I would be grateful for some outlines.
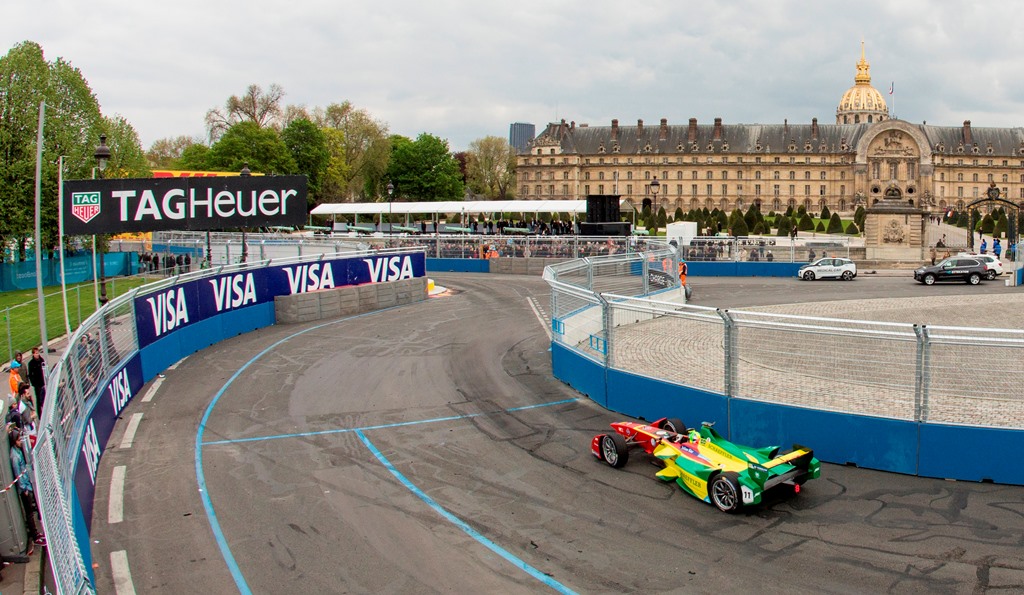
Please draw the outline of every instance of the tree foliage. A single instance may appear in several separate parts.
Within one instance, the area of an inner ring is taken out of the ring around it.
[[[516,151],[504,138],[496,136],[489,136],[472,141],[466,154],[466,180],[471,190],[493,200],[505,200],[510,198],[514,192],[516,157]]]
[[[285,94],[283,88],[276,84],[272,84],[265,92],[259,85],[251,84],[242,95],[228,97],[223,108],[213,108],[208,111],[205,118],[209,137],[214,142],[235,125],[244,122],[251,122],[258,128],[272,127],[276,128],[280,126],[283,113],[281,102]]]
[[[184,152],[187,148],[197,144],[201,144],[203,140],[183,135],[180,136],[155,140],[146,154],[146,158],[154,169],[166,169],[174,167],[176,161],[181,158]]]
[[[387,125],[375,119],[364,109],[357,109],[349,101],[312,110],[310,115],[313,122],[324,129],[331,158],[322,198],[326,202],[353,201],[376,196],[380,187],[387,184],[383,180],[392,151]]]
[[[134,155],[141,152],[134,130],[122,119],[103,120],[97,100],[82,73],[62,58],[47,62],[40,44],[28,41],[16,45],[0,59],[0,206],[4,215],[0,218],[0,242],[18,244],[20,253],[24,252],[25,239],[33,233],[34,221],[36,144],[40,103],[45,100],[45,112],[41,185],[41,205],[43,244],[54,245],[57,235],[58,158],[63,157],[65,179],[87,178],[91,176],[95,161],[93,155],[101,133],[108,133],[117,144],[111,145],[114,161],[126,164],[133,170],[137,165]]]
[[[387,171],[388,177],[395,188],[395,197],[421,201],[442,201],[459,200],[463,198],[464,189],[458,164],[450,152],[446,141],[427,133],[421,133],[415,141],[402,137],[392,137],[393,148],[392,155]]]
[[[282,130],[281,138],[295,163],[296,173],[306,175],[308,187],[310,205],[316,204],[316,199],[320,196],[321,183],[328,167],[330,159],[330,152],[328,151],[326,137],[321,129],[308,119],[297,119],[292,121]]]
[[[269,174],[292,174],[297,172],[296,163],[277,131],[267,128],[260,128],[255,122],[241,122],[228,129],[223,135],[209,150],[206,156],[206,169],[221,171],[239,171],[247,165],[252,172],[259,172]]]
[[[829,219],[829,222],[826,231],[831,234],[835,233],[840,234],[844,232],[843,225],[841,219],[837,213],[832,213]]]

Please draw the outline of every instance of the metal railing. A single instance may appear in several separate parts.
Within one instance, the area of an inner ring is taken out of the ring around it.
[[[48,553],[58,593],[94,593],[79,543],[89,544],[88,536],[76,536],[74,475],[79,454],[87,450],[91,455],[90,464],[98,464],[101,452],[92,452],[93,441],[86,439],[90,430],[85,423],[100,394],[115,372],[139,352],[134,304],[135,298],[192,280],[273,265],[285,265],[322,260],[323,254],[315,253],[309,255],[215,267],[178,275],[139,287],[114,299],[86,319],[71,335],[62,357],[52,365],[47,381],[48,394],[39,424],[38,440],[33,452],[34,483],[48,543]],[[408,250],[366,252],[362,254],[405,254]]]
[[[573,259],[643,251],[649,242],[665,245],[665,238],[637,236],[431,234],[418,235],[402,234],[390,235],[377,233],[372,235],[299,236],[284,234],[246,234],[245,239],[248,254],[252,257],[267,258],[358,250],[406,247],[423,249],[428,257],[439,258],[472,259],[486,258],[492,247],[501,258],[540,258]],[[822,257],[850,257],[853,239],[843,236],[823,236],[778,237],[767,236],[742,238],[719,236],[692,238],[679,254],[687,260],[698,261],[802,262]],[[194,264],[206,257],[207,239],[205,232],[160,232],[154,234],[153,245],[156,252],[173,250],[192,252]],[[210,236],[209,248],[213,265],[237,262],[241,255],[242,234],[218,233]]]
[[[621,282],[621,270],[608,262],[583,259],[548,266],[544,273],[552,292],[553,340],[582,355],[613,368],[734,397],[853,414],[929,423],[958,424],[980,427],[1024,429],[1024,399],[1018,381],[1024,374],[1024,330],[923,325],[906,322],[874,322],[751,311],[725,310],[660,301],[635,282],[629,290],[601,291]],[[612,261],[628,262],[626,258],[613,257]]]

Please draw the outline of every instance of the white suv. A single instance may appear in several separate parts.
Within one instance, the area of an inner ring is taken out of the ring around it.
[[[968,253],[964,252],[956,255],[974,258],[980,261],[986,266],[987,271],[986,280],[993,280],[998,276],[1002,275],[1003,271],[1003,264],[999,258],[992,254],[982,254]]]

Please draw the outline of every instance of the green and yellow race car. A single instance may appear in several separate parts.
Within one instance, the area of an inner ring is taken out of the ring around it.
[[[717,433],[709,422],[704,422],[699,429],[687,429],[679,419],[664,418],[649,424],[625,421],[610,424],[616,433],[597,434],[592,440],[592,454],[616,469],[626,465],[631,448],[641,448],[661,461],[665,467],[655,475],[663,481],[674,481],[688,493],[726,512],[736,511],[742,506],[759,504],[767,491],[787,487],[797,494],[805,481],[820,477],[820,463],[809,449],[795,444],[791,451],[780,454],[780,448],[776,446],[757,448],[732,443]]]

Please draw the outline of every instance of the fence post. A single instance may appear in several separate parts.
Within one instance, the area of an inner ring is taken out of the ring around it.
[[[6,328],[8,350],[8,354],[7,361],[13,361],[13,342],[11,333],[10,312],[10,307],[6,307],[4,313]]]
[[[605,403],[607,403],[607,389],[608,381],[607,372],[614,364],[612,353],[612,331],[614,322],[613,318],[613,310],[609,302],[600,294],[595,294],[600,301],[602,312],[602,332],[605,342],[604,364],[605,370]]]
[[[927,325],[914,324],[914,331],[917,337],[917,350],[916,359],[914,405],[915,410],[914,417],[916,422],[926,422],[928,418],[928,410],[930,375],[930,339],[927,329]]]
[[[724,373],[724,391],[726,396],[730,398],[734,396],[738,387],[736,386],[737,382],[736,367],[738,363],[738,359],[736,355],[737,344],[735,334],[735,321],[731,316],[727,310],[716,309],[716,313],[723,319]]]
[[[639,252],[638,254],[642,259],[641,263],[642,265],[642,281],[643,295],[648,296],[650,292],[649,289],[649,253],[645,252]]]
[[[259,245],[260,253],[260,260],[262,261],[266,260],[265,246],[266,240],[261,240]]]

